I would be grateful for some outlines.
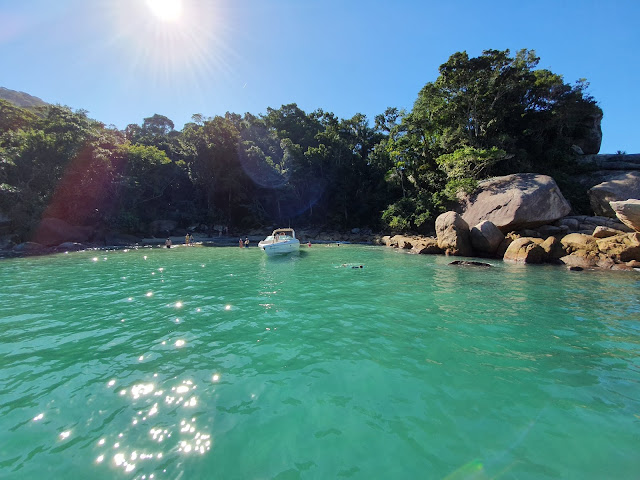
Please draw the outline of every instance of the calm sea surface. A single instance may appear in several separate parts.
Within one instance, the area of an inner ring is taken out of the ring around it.
[[[382,247],[315,245],[294,256],[267,259],[259,249],[188,247],[76,253],[0,261],[0,477],[46,479],[298,479],[396,479],[428,478],[441,479],[640,478],[640,275],[636,272],[572,272],[556,267],[517,266],[498,262],[490,269],[448,266],[451,258],[409,255]]]

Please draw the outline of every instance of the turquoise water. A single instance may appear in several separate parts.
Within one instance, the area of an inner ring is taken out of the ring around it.
[[[0,322],[0,478],[176,479],[417,478],[453,479],[638,478],[640,469],[640,277],[637,272],[569,272],[563,268],[509,265],[497,261],[492,269],[448,266],[452,258],[410,255],[382,247],[315,245],[294,256],[267,259],[257,248],[162,248],[104,252],[84,252],[0,261]]]

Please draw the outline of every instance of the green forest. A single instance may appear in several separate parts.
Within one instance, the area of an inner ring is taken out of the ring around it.
[[[584,133],[585,119],[603,115],[595,100],[587,92],[588,83],[583,79],[568,85],[560,74],[537,68],[540,60],[532,50],[509,51],[487,50],[473,59],[464,52],[455,53],[439,69],[437,80],[427,83],[418,93],[411,112],[391,107],[371,120],[360,114],[345,120],[321,109],[307,113],[291,103],[258,115],[229,113],[212,117],[197,114],[179,131],[170,118],[157,114],[120,130],[58,104],[24,108],[0,99],[0,212],[9,219],[11,231],[26,240],[43,217],[56,217],[69,223],[135,234],[147,234],[149,222],[162,219],[174,220],[183,228],[195,225],[225,225],[232,229],[290,225],[348,230],[356,226],[382,230],[430,232],[436,217],[450,206],[460,192],[472,192],[482,178],[519,172],[536,172],[553,176],[577,211],[586,208],[570,178],[576,168],[572,146]]]

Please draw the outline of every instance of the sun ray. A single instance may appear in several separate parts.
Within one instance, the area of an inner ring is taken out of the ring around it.
[[[224,15],[213,2],[194,0],[179,0],[179,6],[166,6],[167,12],[161,14],[167,17],[172,16],[173,21],[164,21],[157,12],[152,10],[151,4],[160,11],[160,7],[178,0],[116,0],[109,3],[108,12],[113,21],[114,27],[110,45],[122,51],[123,66],[129,73],[123,78],[144,77],[151,86],[161,86],[192,91],[194,85],[205,85],[210,81],[212,76],[231,78],[239,59],[230,47],[228,26],[224,23]],[[179,13],[168,12],[179,7]],[[107,4],[106,0],[102,0],[103,4]]]
[[[146,0],[146,3],[153,15],[162,21],[169,22],[175,22],[181,19],[183,10],[182,0]]]

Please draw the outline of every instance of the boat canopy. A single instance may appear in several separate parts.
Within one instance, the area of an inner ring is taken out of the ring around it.
[[[281,235],[286,235],[296,239],[294,229],[288,228],[280,228],[273,231],[272,236]]]

